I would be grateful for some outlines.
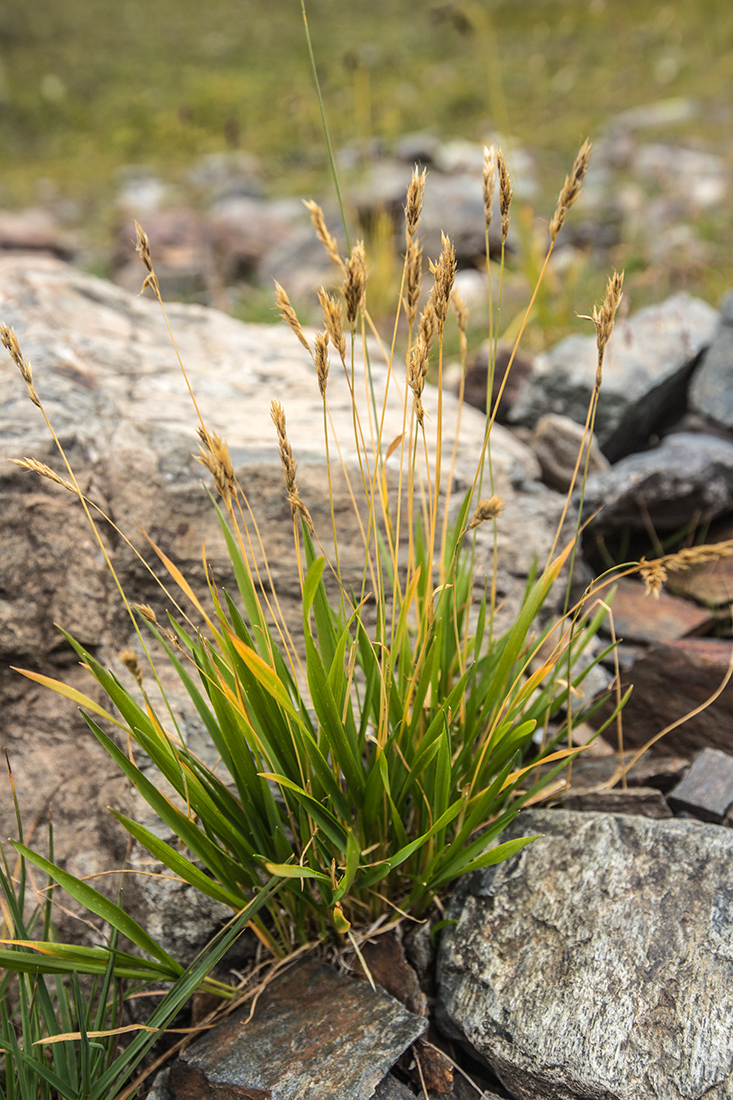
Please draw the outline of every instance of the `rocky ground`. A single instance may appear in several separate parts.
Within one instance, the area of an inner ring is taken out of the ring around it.
[[[631,578],[619,584],[612,607],[624,684],[635,684],[624,718],[624,749],[599,739],[573,767],[572,782],[551,807],[522,813],[514,829],[544,835],[512,861],[473,876],[455,891],[436,953],[427,925],[376,936],[366,955],[378,992],[324,963],[302,960],[265,990],[251,1025],[244,1026],[248,1008],[186,1051],[157,1086],[160,1100],[410,1097],[420,1090],[458,1100],[482,1093],[520,1100],[666,1100],[733,1097],[730,874],[733,814],[733,692],[729,686],[682,726],[674,723],[713,697],[729,670],[733,569],[724,557],[675,574],[657,601]],[[201,537],[216,571],[224,576],[227,558],[194,462],[195,424],[157,305],[137,295],[141,272],[127,247],[114,263],[117,287],[65,263],[77,253],[53,217],[31,212],[0,219],[0,319],[14,327],[34,368],[34,380],[83,486],[127,532],[139,521],[194,581],[202,582]],[[0,506],[3,522],[0,562],[0,732],[29,821],[53,803],[57,850],[77,875],[122,864],[126,838],[110,825],[109,803],[135,816],[131,795],[102,752],[83,734],[73,705],[17,677],[9,665],[32,668],[89,687],[52,624],[59,621],[112,667],[130,638],[112,584],[75,503],[63,490],[4,461],[27,455],[58,466],[43,423],[10,362],[0,363],[6,396],[0,415]],[[583,540],[587,578],[621,559],[733,537],[733,295],[716,308],[686,293],[621,318],[608,349],[584,514],[598,511]],[[284,326],[248,326],[200,305],[172,305],[169,316],[208,424],[229,441],[235,466],[260,514],[283,600],[298,600],[288,555],[290,520],[268,413],[271,398],[283,400],[303,494],[316,522],[327,517],[320,450],[321,406],[310,360]],[[327,271],[296,206],[258,198],[246,161],[231,158],[199,166],[205,210],[177,205],[160,181],[130,177],[126,202],[148,205],[148,224],[166,292],[228,301],[243,278],[302,278],[302,294],[321,284]],[[507,617],[517,605],[532,558],[548,554],[595,373],[595,339],[574,336],[522,364],[493,435],[497,491],[507,502],[500,529],[499,595]],[[399,209],[407,163],[429,155],[441,187],[424,225],[427,239],[446,212],[468,271],[482,239],[480,195],[467,192],[474,150],[424,145],[406,145],[402,162],[376,167],[362,201]],[[181,958],[206,942],[220,915],[214,907],[137,884],[127,902]],[[609,135],[601,159],[610,174],[622,155],[653,176],[670,229],[685,222],[674,187],[680,168],[671,146],[642,144],[631,120],[622,135]],[[156,584],[116,535],[107,545],[125,587],[138,602],[159,603]],[[480,409],[462,412],[456,486],[467,485],[485,424]],[[727,185],[724,164],[702,160],[683,202],[716,202]],[[599,185],[587,206],[596,225],[617,233],[630,212]],[[344,385],[329,392],[335,422],[349,438],[349,393]],[[632,766],[632,753],[669,726],[664,739]],[[11,805],[1,799],[0,829],[15,832]],[[456,402],[447,403],[446,439],[455,431]],[[201,731],[183,709],[180,720],[195,742]],[[344,525],[349,508],[337,485],[337,506]],[[483,358],[471,368],[480,395]],[[386,376],[375,352],[377,385]]]

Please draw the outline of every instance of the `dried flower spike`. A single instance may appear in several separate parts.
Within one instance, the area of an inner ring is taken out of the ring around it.
[[[318,333],[315,338],[315,343],[314,360],[319,389],[322,398],[325,399],[327,383],[330,365],[327,353],[327,348],[329,337],[327,332],[325,333]]]
[[[645,586],[645,595],[653,595],[656,599],[660,599],[660,594],[663,587],[667,580],[667,570],[658,562],[654,562],[644,566],[640,570],[640,574]]]
[[[506,240],[510,223],[510,210],[513,194],[513,188],[506,164],[503,152],[499,149],[496,155],[499,180],[499,186],[500,208],[502,223],[502,240]]]
[[[413,169],[411,181],[408,187],[405,212],[407,239],[411,240],[414,236],[422,213],[426,176],[426,169],[419,173],[416,165]]]
[[[431,298],[439,331],[443,329],[447,316],[457,268],[454,246],[446,234],[441,234],[442,250],[437,263],[431,263],[430,268],[434,276],[434,284],[431,293]]]
[[[587,138],[576,156],[570,175],[566,179],[559,196],[556,210],[549,227],[551,241],[554,243],[561,229],[567,214],[580,193],[582,182],[587,172],[590,161],[592,146]]]
[[[59,475],[47,465],[35,459],[23,458],[25,459],[11,459],[10,461],[22,468],[36,473],[40,476],[44,477],[60,485],[70,491],[76,493],[76,488],[71,482]]]
[[[271,405],[271,418],[276,428],[280,456],[285,476],[288,503],[289,502],[293,519],[300,514],[307,524],[310,530],[314,531],[313,524],[307,508],[299,496],[296,475],[296,464],[287,435],[285,414],[280,402],[273,401]]]
[[[312,354],[311,350],[295,311],[284,288],[274,279],[275,289],[275,300],[280,312],[280,316],[289,326],[304,347]]]
[[[482,178],[483,197],[486,228],[490,226],[493,213],[493,200],[495,188],[497,158],[495,145],[484,146],[484,160]]]
[[[419,247],[414,238],[409,238],[407,245],[405,259],[405,301],[408,321],[411,328],[414,324],[417,314],[417,309],[421,293],[423,249]]]
[[[8,351],[11,358],[18,368],[25,383],[28,395],[33,404],[41,409],[41,403],[32,381],[32,369],[29,361],[24,358],[14,330],[4,324],[0,324],[0,341]]]
[[[346,265],[346,273],[343,290],[346,307],[347,321],[351,327],[355,324],[359,308],[364,304],[366,285],[366,262],[364,245],[363,241],[356,241]]]
[[[131,674],[140,686],[142,686],[143,674],[136,654],[130,649],[125,649],[118,654],[118,658]]]
[[[217,435],[211,433],[200,427],[198,433],[202,445],[199,446],[199,455],[193,457],[209,470],[214,478],[216,488],[227,506],[229,506],[232,494],[236,487],[235,477],[228,449],[226,442]]]
[[[331,295],[322,287],[318,294],[320,304],[323,311],[326,329],[333,345],[339,353],[343,365],[345,366],[346,344],[343,329],[343,305]]]
[[[135,604],[135,609],[144,619],[152,624],[156,625],[158,621],[155,612],[149,605],[143,604]]]
[[[311,216],[311,220],[319,240],[332,261],[345,273],[346,269],[343,261],[340,255],[337,242],[327,228],[324,215],[320,206],[314,200],[305,200],[304,204]]]
[[[501,513],[505,506],[504,499],[494,495],[490,498],[479,501],[474,513],[473,517],[466,530],[469,531],[490,520],[497,518]]]

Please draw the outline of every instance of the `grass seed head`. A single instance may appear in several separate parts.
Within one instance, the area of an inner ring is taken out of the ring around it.
[[[72,483],[58,474],[45,464],[35,459],[24,458],[22,459],[11,459],[10,461],[22,468],[28,470],[48,479],[60,485],[71,492],[76,493],[76,488]]]
[[[505,506],[504,500],[496,495],[492,495],[492,497],[479,501],[474,513],[473,517],[466,530],[469,531],[490,520],[497,518],[501,513]]]
[[[304,204],[310,214],[312,223],[315,229],[318,239],[333,262],[345,273],[346,268],[340,255],[337,242],[327,228],[322,208],[313,200],[305,200]]]
[[[565,182],[559,196],[557,206],[549,227],[551,241],[554,243],[561,229],[567,214],[580,193],[583,180],[589,167],[592,145],[587,138],[576,156],[570,175],[566,177]]]
[[[158,621],[155,612],[149,605],[143,604],[135,604],[135,608],[140,615],[149,623],[156,625]]]
[[[312,354],[311,350],[295,311],[284,288],[274,279],[275,287],[275,298],[281,317],[289,326],[303,346]]]
[[[430,264],[430,269],[434,277],[434,283],[431,295],[438,329],[442,330],[447,317],[457,267],[454,247],[451,241],[445,234],[441,234],[442,250],[438,261]]]
[[[142,686],[143,678],[143,674],[137,656],[133,650],[126,649],[118,653],[118,658],[131,674],[140,686]]]
[[[327,353],[327,347],[329,339],[329,335],[327,331],[326,333],[318,333],[315,338],[314,360],[319,389],[321,397],[325,399],[330,364]]]
[[[205,429],[200,427],[198,432],[201,443],[199,447],[199,455],[195,456],[196,460],[206,467],[213,476],[217,490],[227,506],[230,504],[232,495],[236,488],[236,483],[227,443],[217,435],[209,432]]]
[[[405,259],[405,300],[409,326],[413,327],[417,314],[417,309],[421,293],[423,248],[419,247],[414,238],[409,238],[407,245]]]
[[[298,514],[302,516],[311,531],[315,531],[307,508],[299,496],[296,473],[297,467],[287,435],[285,414],[282,405],[277,401],[273,400],[271,406],[271,418],[275,426],[278,439],[278,446],[285,477],[287,496],[293,518]]]
[[[366,262],[364,245],[363,241],[356,241],[346,265],[346,272],[343,291],[346,307],[347,320],[350,326],[354,327],[360,306],[364,304],[366,288]]]
[[[482,177],[485,220],[486,228],[491,225],[493,211],[493,200],[495,188],[496,176],[497,156],[494,144],[484,147],[484,160]]]
[[[321,286],[318,295],[320,304],[323,311],[325,327],[333,345],[339,353],[343,365],[345,366],[346,344],[343,328],[344,312],[342,303],[336,299]]]
[[[643,566],[640,570],[640,575],[645,587],[645,595],[653,595],[655,599],[660,599],[660,594],[667,580],[667,572],[663,565],[658,562],[653,562]]]
[[[406,204],[405,208],[406,230],[408,241],[413,238],[418,226],[422,211],[426,177],[426,169],[419,173],[416,165],[413,169],[411,181],[408,187]]]
[[[513,186],[511,182],[503,152],[499,149],[496,154],[497,165],[499,180],[500,209],[502,224],[502,238],[504,242],[507,238],[510,222],[510,211],[513,194]]]
[[[9,353],[11,358],[18,368],[24,381],[29,398],[34,405],[41,409],[41,403],[32,381],[32,371],[30,363],[23,355],[14,330],[4,324],[0,324],[0,341]]]

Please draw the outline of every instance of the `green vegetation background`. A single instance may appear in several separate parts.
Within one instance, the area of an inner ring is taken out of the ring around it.
[[[0,205],[27,205],[49,191],[73,198],[92,219],[100,217],[122,165],[145,164],[174,180],[203,153],[240,146],[262,157],[265,184],[272,193],[309,194],[328,187],[321,129],[307,58],[298,0],[0,0]],[[583,137],[596,137],[622,110],[670,97],[690,97],[701,105],[696,118],[663,131],[663,138],[730,152],[733,141],[733,6],[729,0],[660,3],[643,0],[460,0],[454,3],[405,0],[309,0],[308,11],[335,145],[376,135],[389,141],[406,132],[431,128],[440,136],[484,140],[498,134],[515,136],[538,158],[537,173],[550,204]],[[712,300],[733,281],[731,209],[706,214],[699,231],[710,243],[712,262],[702,288]]]

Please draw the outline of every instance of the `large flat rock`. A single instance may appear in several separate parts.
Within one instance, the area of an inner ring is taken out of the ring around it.
[[[712,1100],[733,1097],[733,831],[683,820],[659,821],[614,814],[527,811],[502,836],[545,834],[511,861],[475,874],[459,885],[450,913],[458,922],[444,932],[439,955],[439,1023],[447,1033],[468,1043],[488,1062],[517,1100]]]

